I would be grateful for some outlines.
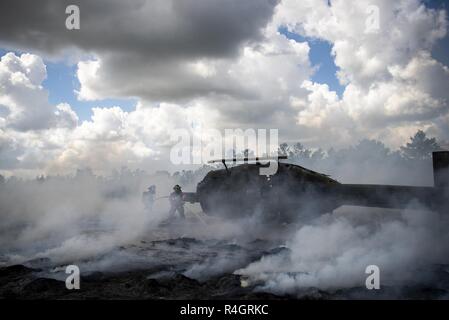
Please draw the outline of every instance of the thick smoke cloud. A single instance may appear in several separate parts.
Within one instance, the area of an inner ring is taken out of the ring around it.
[[[0,241],[2,263],[19,263],[40,258],[49,258],[55,264],[78,261],[95,257],[141,237],[152,227],[167,218],[168,208],[166,202],[157,201],[151,214],[144,210],[141,194],[151,184],[157,185],[157,196],[163,196],[169,193],[176,180],[170,178],[168,174],[150,175],[124,169],[109,177],[97,177],[89,170],[80,171],[74,176],[42,178],[31,181],[12,179],[0,185],[1,232]],[[187,189],[192,187],[186,183]]]
[[[216,217],[198,217],[189,206],[187,212],[191,219],[185,226],[169,228],[169,233],[163,233],[159,224],[167,215],[167,206],[161,202],[157,204],[155,214],[149,215],[143,211],[140,195],[148,184],[156,183],[159,195],[167,195],[174,183],[181,183],[186,191],[192,191],[207,169],[203,172],[170,176],[165,174],[149,176],[142,172],[123,171],[114,177],[105,178],[95,177],[89,171],[80,172],[74,177],[57,177],[32,181],[22,181],[11,179],[0,185],[1,209],[2,214],[0,240],[2,262],[6,264],[26,262],[31,265],[38,259],[51,259],[50,266],[80,263],[85,271],[123,271],[165,263],[179,263],[176,270],[187,276],[202,281],[223,273],[234,273],[243,276],[246,282],[260,290],[281,294],[300,294],[303,289],[314,287],[330,291],[347,288],[364,287],[366,266],[375,264],[381,269],[381,286],[428,285],[438,287],[438,279],[433,277],[432,270],[440,265],[449,263],[447,229],[449,223],[446,216],[430,211],[412,200],[405,210],[372,209],[351,207],[343,207],[321,216],[315,211],[298,213],[298,222],[287,226],[269,224],[264,226],[260,214],[247,219],[226,221]],[[359,146],[359,158],[354,158],[349,150],[346,167],[342,169],[338,163],[326,164],[331,174],[338,174],[343,181],[354,179],[355,174],[364,179],[350,182],[368,182],[387,183],[386,179],[395,169],[403,175],[408,171],[400,169],[409,165],[409,170],[421,171],[430,163],[430,159],[420,162],[385,162],[374,170],[366,170],[382,160],[374,157],[371,148],[364,150]],[[141,240],[168,239],[184,236],[181,246],[191,246],[191,257],[185,257],[176,251],[176,243],[171,247],[145,248]],[[429,183],[428,171],[414,176],[413,182],[417,185]],[[255,252],[250,246],[259,241],[267,242]],[[301,199],[310,203],[310,209],[320,198]],[[163,256],[155,254],[155,250],[163,250]],[[410,181],[409,176],[397,182]],[[379,152],[379,158],[387,158]],[[209,256],[211,249],[215,254]]]
[[[298,229],[287,237],[279,252],[271,253],[235,272],[247,278],[246,282],[257,286],[258,290],[301,296],[311,287],[332,292],[343,288],[359,288],[359,294],[365,292],[366,268],[373,264],[380,268],[381,287],[387,290],[394,287],[401,288],[416,286],[446,289],[437,275],[449,263],[449,239],[446,231],[449,226],[447,202],[439,211],[432,211],[417,200],[411,200],[403,210],[347,206],[343,206],[330,213],[319,216],[312,205],[320,202],[320,196],[300,199],[309,204],[312,209],[298,212]],[[323,160],[302,154],[304,160],[296,162],[321,171],[325,170],[340,181],[346,183],[422,185],[433,186],[432,163],[429,157],[425,160],[399,158],[397,154],[391,153],[379,142],[363,141],[351,149],[339,152]],[[402,297],[401,289],[394,293],[390,292],[384,297],[395,298]],[[448,195],[447,190],[442,196],[444,202]],[[442,171],[440,175],[448,177],[446,172]],[[384,194],[386,199],[395,195]]]
[[[381,286],[387,287],[397,285],[435,285],[437,280],[431,277],[432,270],[442,264],[448,263],[449,244],[446,230],[448,225],[447,219],[433,212],[420,208],[407,209],[400,213],[394,210],[357,208],[344,207],[338,210],[332,215],[325,215],[300,228],[285,245],[286,250],[276,255],[267,256],[243,269],[235,271],[237,274],[248,276],[249,280],[259,284],[259,288],[281,294],[289,293],[293,294],[307,288],[312,287],[327,290],[335,290],[341,288],[364,287],[367,276],[365,269],[372,264],[380,268]]]

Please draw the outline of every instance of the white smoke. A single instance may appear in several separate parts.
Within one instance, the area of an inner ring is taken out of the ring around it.
[[[286,244],[287,250],[275,255],[268,255],[242,269],[236,271],[235,273],[249,277],[254,283],[261,283],[261,289],[279,293],[293,293],[301,289],[312,287],[328,290],[340,288],[364,287],[367,276],[365,270],[368,265],[377,265],[380,269],[381,285],[407,284],[422,283],[426,281],[423,269],[427,271],[435,265],[449,262],[449,239],[447,233],[448,221],[436,213],[422,209],[408,209],[401,212],[397,210],[374,209],[342,207],[333,214],[327,214],[318,218],[311,224],[302,226]]]
[[[39,258],[50,258],[53,263],[64,263],[90,258],[131,242],[140,237],[150,228],[155,226],[168,216],[168,205],[162,201],[156,201],[153,212],[145,212],[141,197],[142,192],[151,184],[156,184],[158,188],[156,196],[164,196],[168,193],[173,182],[167,177],[136,175],[126,172],[122,176],[105,178],[97,177],[91,174],[82,173],[74,177],[54,177],[46,179],[30,181],[10,180],[0,186],[0,208],[1,212],[0,229],[0,257],[4,264],[20,263]]]
[[[281,294],[297,292],[304,288],[315,287],[327,290],[342,288],[364,287],[367,275],[364,271],[368,265],[376,265],[380,268],[381,286],[432,282],[429,271],[437,264],[449,264],[448,217],[425,209],[411,202],[408,209],[401,210],[343,207],[322,216],[311,213],[315,218],[302,224],[263,226],[259,215],[237,221],[224,221],[218,218],[200,216],[194,225],[187,223],[165,235],[164,239],[184,237],[204,240],[224,239],[227,246],[235,244],[241,248],[236,251],[217,248],[217,254],[203,258],[202,251],[203,242],[191,249],[199,252],[191,252],[194,257],[188,261],[188,265],[179,269],[187,276],[199,279],[231,272],[247,277],[250,283],[257,284],[259,289]],[[175,182],[170,175],[154,176],[128,173],[118,177],[102,178],[87,174],[80,174],[74,177],[57,177],[44,180],[22,181],[11,179],[0,185],[0,257],[4,264],[23,263],[34,259],[49,258],[53,265],[83,261],[83,265],[90,270],[127,270],[139,264],[144,267],[153,264],[162,264],[166,257],[153,255],[145,247],[141,256],[135,255],[128,245],[144,240],[157,238],[158,224],[167,217],[168,205],[164,200],[156,202],[155,211],[150,215],[144,212],[140,196],[149,184],[157,184],[157,196],[167,195]],[[255,257],[247,250],[241,250],[248,243],[259,238],[270,243],[263,250],[273,248],[281,244],[286,248]],[[201,213],[186,206],[186,215],[193,216]],[[370,181],[372,174],[367,170],[364,179]],[[184,191],[195,191],[193,182]],[[354,162],[354,170],[361,170]],[[313,203],[320,199],[307,199]]]

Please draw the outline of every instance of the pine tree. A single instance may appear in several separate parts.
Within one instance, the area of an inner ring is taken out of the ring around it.
[[[401,147],[401,151],[404,158],[411,160],[423,160],[430,159],[432,152],[437,150],[441,147],[437,143],[435,138],[427,138],[426,134],[420,129],[413,137],[410,137],[410,142],[405,145]]]

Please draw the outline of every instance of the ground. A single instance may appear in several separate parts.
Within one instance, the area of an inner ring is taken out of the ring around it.
[[[409,299],[440,299],[448,297],[449,279],[449,269],[445,266],[438,266],[432,271],[440,280],[438,288],[419,285],[390,287],[386,285],[377,291],[367,290],[361,287],[339,289],[326,291],[315,288],[300,289],[293,294],[267,292],[261,284],[248,282],[246,278],[233,273],[234,271],[262,258],[288,250],[281,245],[281,239],[268,234],[266,239],[240,238],[238,243],[232,238],[218,240],[211,237],[208,229],[201,225],[188,223],[180,227],[162,227],[137,240],[130,244],[119,246],[101,255],[77,261],[81,271],[81,288],[77,290],[68,290],[65,286],[65,270],[63,264],[55,265],[48,257],[31,260],[19,265],[11,265],[0,269],[0,297],[20,299],[382,299],[394,297]],[[189,237],[188,230],[197,234],[196,238]],[[204,231],[201,236],[194,228],[200,228]],[[288,233],[286,228],[281,234]],[[176,236],[180,234],[187,234],[187,236]]]

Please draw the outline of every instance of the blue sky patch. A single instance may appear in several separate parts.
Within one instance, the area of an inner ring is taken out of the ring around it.
[[[432,57],[443,64],[449,67],[449,32],[447,32],[445,37],[436,43],[432,49]],[[449,5],[447,0],[424,0],[426,7],[436,9],[445,9],[448,14]]]
[[[298,42],[308,42],[310,49],[309,58],[313,66],[317,68],[311,80],[315,82],[327,84],[331,90],[336,92],[341,97],[345,87],[340,84],[336,76],[336,72],[340,69],[335,65],[334,58],[331,53],[332,46],[329,42],[318,39],[304,37],[298,34],[288,31],[287,28],[280,28],[279,32],[287,37],[287,38],[292,39]]]
[[[82,101],[78,100],[75,91],[80,89],[80,84],[76,75],[77,65],[68,65],[64,63],[54,63],[46,61],[47,69],[47,78],[42,85],[49,90],[49,102],[52,104],[57,104],[62,102],[66,102],[70,104],[72,108],[77,114],[80,120],[89,120],[92,114],[92,107],[107,107],[120,106],[122,110],[129,112],[135,109],[137,101],[136,99],[106,99],[95,101]]]
[[[82,101],[78,100],[75,91],[80,89],[80,84],[76,75],[77,65],[70,65],[64,62],[57,62],[57,63],[45,60],[44,63],[46,64],[47,76],[42,85],[46,88],[49,94],[49,104],[56,105],[60,103],[68,103],[77,114],[81,121],[90,120],[93,107],[107,107],[120,106],[122,110],[129,112],[134,110],[138,99],[106,99],[95,101]],[[9,52],[13,52],[18,56],[22,52],[0,49],[0,56],[2,56]]]

